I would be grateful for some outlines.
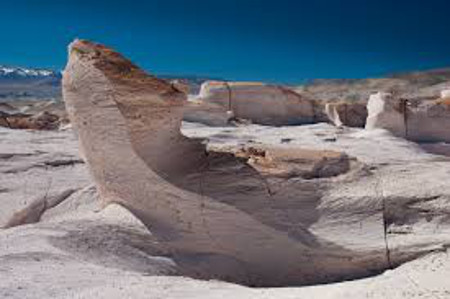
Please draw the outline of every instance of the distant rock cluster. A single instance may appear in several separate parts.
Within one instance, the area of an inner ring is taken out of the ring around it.
[[[0,103],[0,127],[4,127],[12,129],[48,130],[56,130],[68,122],[68,121],[63,103],[59,102],[47,101],[42,102],[36,101],[31,101],[27,102],[23,101],[17,101],[19,102]]]
[[[224,126],[235,120],[247,120],[253,123],[273,126],[310,124],[320,122],[328,122],[340,127],[364,127],[368,129],[381,128],[386,129],[397,135],[414,141],[425,142],[450,142],[450,137],[448,129],[450,122],[450,90],[442,90],[440,98],[432,99],[416,99],[401,98],[388,93],[378,93],[371,96],[368,102],[324,102],[306,98],[287,88],[259,83],[233,82],[205,82],[202,86],[201,91],[197,98],[190,102],[185,113],[185,120],[214,125]]]
[[[378,128],[387,129],[395,135],[401,137],[418,142],[450,142],[450,111],[450,102],[447,97],[448,91],[446,90],[442,92],[441,98],[433,101],[413,101],[396,97],[388,93],[378,93],[370,97],[368,104],[368,109],[369,115],[367,119],[366,129],[374,129]]]
[[[225,126],[250,123],[274,126],[297,125],[325,122],[331,123],[338,127],[364,127],[368,130],[378,128],[386,129],[398,136],[418,142],[449,142],[450,136],[445,128],[449,125],[450,90],[443,87],[438,97],[402,97],[397,94],[382,92],[372,94],[367,101],[328,101],[312,97],[306,92],[297,92],[285,86],[265,84],[258,82],[241,82],[207,81],[202,83],[198,95],[194,96],[190,95],[183,109],[183,119],[188,121],[201,123],[212,126]],[[68,122],[63,103],[52,101],[17,101],[0,103],[0,126],[17,129],[53,130],[59,128]],[[190,87],[188,83],[182,80],[174,79],[169,81],[171,86],[182,93],[189,95]],[[33,76],[52,75],[37,73]]]

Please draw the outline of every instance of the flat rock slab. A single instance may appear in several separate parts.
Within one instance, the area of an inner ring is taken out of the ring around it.
[[[57,204],[57,202],[52,203],[52,199],[57,201],[75,191],[91,184],[91,179],[85,166],[78,154],[77,138],[72,131],[37,131],[0,129],[0,227],[4,226],[12,219],[13,215],[27,208],[31,208],[33,222],[37,221],[46,209]],[[45,202],[49,204],[44,208]]]

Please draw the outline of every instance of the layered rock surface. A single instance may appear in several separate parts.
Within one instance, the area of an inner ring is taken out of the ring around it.
[[[45,111],[35,115],[19,113],[11,114],[0,112],[0,126],[9,128],[14,129],[22,129],[45,130],[54,130],[58,128],[60,123],[60,120],[58,116],[54,114]]]
[[[396,135],[413,141],[422,142],[450,142],[450,132],[448,129],[450,126],[450,104],[446,98],[442,98],[434,101],[413,101],[392,96],[391,94],[385,93],[378,93],[371,96],[368,103],[368,115],[366,127],[368,129],[382,128],[390,131]]]
[[[223,110],[232,112],[233,116],[240,119],[246,119],[258,124],[271,125],[295,125],[312,123],[314,120],[313,102],[305,98],[286,87],[281,86],[269,85],[258,82],[232,82],[208,81],[203,83],[198,98],[199,101],[209,105],[216,105],[222,108]]]
[[[306,92],[298,93],[285,86],[268,85],[260,82],[236,82],[206,81],[203,85],[195,101],[190,102],[184,114],[184,120],[198,122],[210,125],[228,125],[230,121],[242,119],[257,124],[281,126],[279,125],[301,125],[322,122],[329,122],[337,126],[364,127],[367,116],[366,102],[337,101],[322,101],[309,96],[305,96]]]
[[[325,104],[325,112],[330,122],[339,127],[345,126],[352,127],[365,127],[367,116],[367,112],[366,103],[360,102],[331,102]]]
[[[60,101],[16,101],[12,102],[4,102],[0,103],[0,126],[13,129],[51,130],[54,130],[60,128],[60,126],[68,123],[67,115],[65,110],[64,103]]]
[[[4,187],[0,193],[0,212],[3,217],[26,204],[25,200],[44,197],[48,190],[49,198],[75,187],[80,189],[56,206],[46,210],[38,223],[0,230],[0,298],[90,298],[94,296],[113,298],[220,298],[227,297],[250,298],[373,298],[446,298],[450,292],[447,278],[450,272],[450,264],[446,247],[448,234],[446,228],[449,162],[445,157],[428,154],[414,144],[378,131],[365,132],[358,129],[341,130],[325,124],[309,126],[274,128],[254,125],[234,128],[213,128],[185,122],[181,132],[192,138],[207,138],[210,148],[239,148],[239,144],[281,147],[287,151],[292,148],[327,149],[334,152],[345,151],[359,159],[371,169],[372,175],[359,178],[355,181],[342,181],[330,182],[330,189],[323,194],[315,210],[322,211],[322,205],[335,205],[353,198],[355,202],[364,201],[372,194],[371,186],[377,183],[378,195],[384,198],[390,209],[395,207],[397,222],[388,222],[386,238],[393,257],[410,252],[429,254],[380,275],[359,280],[307,287],[273,288],[250,288],[217,281],[202,281],[189,278],[195,276],[190,266],[199,257],[175,255],[129,212],[117,205],[110,205],[100,212],[95,193],[85,172],[85,164],[44,168],[34,167],[28,170],[24,166],[59,160],[64,157],[76,160],[77,144],[71,131],[27,131],[0,129],[1,167],[0,186]],[[352,235],[352,231],[344,232],[334,229],[335,222],[325,225],[310,225],[310,231],[338,240],[345,235]],[[204,273],[211,273],[220,264],[210,263],[201,268]],[[20,172],[5,174],[8,170],[21,168]],[[335,221],[341,221],[341,215],[336,215]],[[80,177],[87,181],[78,183]]]

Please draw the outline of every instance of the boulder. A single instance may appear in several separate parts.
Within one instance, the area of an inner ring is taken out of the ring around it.
[[[441,91],[441,98],[444,99],[450,99],[450,89],[445,89]]]
[[[271,177],[292,178],[300,178],[309,179],[334,177],[348,172],[351,167],[351,163],[356,162],[356,160],[341,152],[321,150],[295,149],[260,147],[245,147],[235,154],[238,156],[248,158],[248,163],[258,170],[262,175]]]
[[[338,127],[344,126],[353,127],[364,127],[366,122],[367,115],[367,111],[366,104],[361,102],[331,102],[325,104],[325,112],[328,117],[329,121]]]
[[[378,93],[370,97],[368,104],[368,115],[366,129],[383,128],[393,133],[394,135],[418,142],[450,142],[450,132],[448,129],[450,125],[450,103],[444,98],[433,101],[410,101],[406,99],[397,98],[387,93]]]
[[[184,93],[188,95],[190,92],[190,88],[189,84],[186,80],[178,79],[173,79],[175,80],[170,80],[170,82],[174,87],[175,88]]]
[[[404,109],[406,109],[406,102],[394,97],[389,93],[379,92],[370,96],[367,106],[368,115],[365,128],[369,130],[379,128],[386,129],[395,135],[401,137],[406,137],[406,126]]]
[[[217,104],[212,103],[208,103],[202,102],[196,100],[194,101],[190,101],[186,103],[183,113],[183,120],[191,122],[195,122],[203,124],[210,126],[228,126],[233,118],[233,114],[228,111],[223,107]]]
[[[199,96],[199,101],[209,104],[215,104],[220,106],[226,111],[231,111],[236,118],[249,120],[254,123],[266,125],[295,125],[311,123],[314,121],[314,111],[312,102],[286,87],[272,85],[255,82],[235,82],[207,81],[202,84]]]

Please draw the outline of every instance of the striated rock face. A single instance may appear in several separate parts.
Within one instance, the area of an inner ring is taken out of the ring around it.
[[[364,127],[367,116],[366,102],[330,102],[326,103],[313,100],[282,86],[267,85],[259,82],[236,82],[206,81],[202,86],[200,93],[195,101],[190,101],[184,112],[184,120],[193,122],[197,122],[211,126],[225,126],[235,121],[247,121],[257,124],[277,126],[288,125],[300,125],[323,122],[329,122],[339,127],[343,126],[354,127]]]
[[[199,96],[199,100],[207,104],[215,104],[220,106],[224,111],[231,111],[236,118],[245,119],[249,120],[254,123],[268,125],[294,125],[312,123],[314,119],[313,103],[289,89],[285,87],[264,84],[257,82],[232,82],[208,81],[202,84]]]
[[[370,97],[368,104],[368,114],[366,129],[382,128],[391,131],[394,135],[418,142],[450,142],[450,131],[447,129],[450,125],[450,103],[444,98],[434,101],[410,101],[406,99],[395,98],[391,94],[385,93],[378,93]]]
[[[340,102],[336,103],[329,103],[325,104],[325,112],[330,122],[339,127],[343,126],[354,127],[364,127],[366,122],[367,114],[367,109],[365,103],[357,102]]]
[[[227,110],[223,107],[217,104],[211,103],[207,103],[200,101],[190,101],[185,104],[185,107],[183,113],[183,120],[191,122],[195,122],[203,124],[210,126],[228,126],[233,119],[233,113]]]
[[[392,197],[389,201],[384,198],[384,190],[379,189],[380,183],[363,164],[341,152],[293,148],[285,149],[254,147],[235,153],[216,152],[206,149],[200,140],[190,139],[179,133],[186,95],[170,84],[147,74],[121,55],[106,47],[86,41],[74,41],[69,48],[69,60],[64,73],[63,84],[64,98],[72,121],[78,132],[81,147],[103,204],[120,203],[140,219],[188,275],[192,277],[221,279],[256,286],[276,286],[321,283],[368,276],[395,266],[429,250],[429,241],[424,250],[423,239],[397,237],[391,244],[387,241],[388,227],[404,229],[407,221],[414,223],[416,216],[408,218],[400,213],[405,205],[414,210],[417,201],[404,198],[401,202]],[[446,201],[438,196],[430,201]]]

